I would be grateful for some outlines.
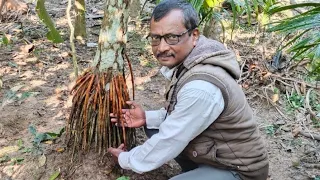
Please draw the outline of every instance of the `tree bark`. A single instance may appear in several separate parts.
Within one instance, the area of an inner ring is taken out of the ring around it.
[[[76,14],[75,23],[75,38],[80,39],[85,39],[86,37],[86,27],[85,10],[85,0],[75,0],[75,10]]]
[[[127,40],[127,30],[128,10],[128,6],[131,0],[107,0],[104,11],[104,17],[100,32],[98,46],[95,57],[93,62],[93,66],[98,68],[100,72],[105,72],[109,69],[116,70],[122,72],[124,64],[124,59],[122,55],[122,52],[125,47]]]

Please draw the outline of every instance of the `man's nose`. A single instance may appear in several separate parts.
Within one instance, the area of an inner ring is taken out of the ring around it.
[[[160,52],[164,52],[168,50],[169,50],[169,43],[168,45],[164,38],[161,38],[160,40],[160,44],[158,46],[158,51]]]

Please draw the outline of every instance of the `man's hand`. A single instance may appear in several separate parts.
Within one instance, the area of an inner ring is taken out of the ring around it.
[[[126,127],[137,128],[144,126],[146,123],[146,117],[145,112],[141,106],[133,101],[129,101],[125,102],[132,108],[128,109],[122,109],[122,115],[124,120],[124,124],[122,124]],[[116,114],[111,113],[110,115],[111,117],[111,121],[115,123],[116,123],[117,126],[122,126],[121,121],[119,125],[118,122],[118,118]]]
[[[117,164],[118,162],[118,158],[121,152],[125,152],[124,148],[124,144],[122,144],[117,148],[111,148],[113,147],[108,148],[108,152],[112,154],[112,157]]]

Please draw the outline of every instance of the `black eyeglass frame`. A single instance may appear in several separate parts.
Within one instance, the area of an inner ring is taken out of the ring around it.
[[[158,35],[153,35],[153,37],[152,36],[150,33],[147,37],[146,37],[149,42],[150,42],[151,46],[157,46],[161,43],[161,39],[164,38],[165,42],[169,45],[175,45],[179,43],[180,41],[180,37],[181,37],[185,34],[191,30],[195,29],[193,28],[194,29],[189,29],[179,34],[166,34],[162,36]],[[169,36],[175,36],[179,39],[176,40],[178,41],[174,43],[168,43],[167,38],[169,38]],[[149,40],[149,38],[153,38],[154,37],[157,38],[159,38],[159,40],[157,44],[152,43],[152,40]]]

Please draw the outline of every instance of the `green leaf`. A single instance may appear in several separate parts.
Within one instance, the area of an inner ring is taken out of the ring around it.
[[[10,161],[11,160],[9,156],[5,155],[5,156],[0,158],[0,163],[4,163]]]
[[[59,132],[59,137],[65,132],[65,128],[61,128]]]
[[[36,136],[37,132],[35,127],[33,125],[29,125],[28,129],[31,134],[35,136]]]
[[[8,65],[11,67],[16,67],[17,69],[18,65],[14,62],[10,62],[9,60]]]
[[[20,98],[21,102],[22,101],[31,96],[32,95],[34,94],[31,92],[23,92]]]
[[[23,148],[22,152],[25,153],[27,153],[32,152],[32,148]]]
[[[281,50],[292,44],[298,40],[296,39],[299,39],[302,35],[311,30],[312,29],[307,29],[309,30],[306,30],[301,33],[297,35],[291,40],[283,46],[280,50]]]
[[[8,45],[9,43],[9,41],[7,37],[6,36],[5,34],[2,38],[2,42],[4,45]]]
[[[63,40],[60,35],[56,28],[55,28],[54,24],[46,10],[44,3],[45,3],[45,0],[37,0],[36,10],[39,17],[44,24],[49,28],[49,33],[48,31],[47,36],[48,40],[50,40],[55,43],[59,43],[63,42]]]
[[[130,180],[130,178],[126,176],[122,176],[116,179],[117,180]]]
[[[246,8],[245,9],[247,13],[248,17],[248,23],[250,26],[251,22],[251,8],[249,3],[248,0],[244,0],[245,2]]]
[[[238,16],[238,14],[236,10],[236,5],[234,1],[235,0],[231,0],[230,4],[231,2],[231,7],[233,15],[233,20],[231,32],[231,38],[232,40],[232,35],[235,28],[236,20],[236,19]]]
[[[310,6],[319,7],[320,5],[320,3],[301,3],[297,4],[289,5],[288,6],[276,7],[269,10],[271,11],[267,12],[271,15],[272,14],[286,10],[293,9],[297,8]]]
[[[205,0],[207,4],[210,8],[213,8],[214,6],[214,0]]]
[[[320,45],[319,45],[315,48],[314,59],[316,60],[320,60]]]
[[[61,174],[59,173],[61,172],[57,171],[55,172],[50,176],[49,180],[54,180]]]
[[[17,144],[20,150],[21,149],[23,148],[23,143],[22,139],[19,139],[17,142]]]

